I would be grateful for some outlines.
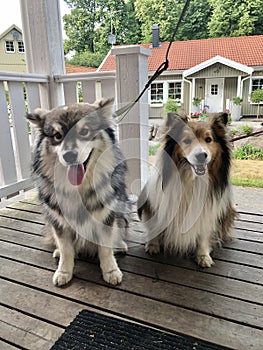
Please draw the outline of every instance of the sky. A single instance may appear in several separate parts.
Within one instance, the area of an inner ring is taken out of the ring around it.
[[[0,18],[0,34],[4,32],[7,29],[13,24],[17,25],[18,27],[22,29],[22,25],[20,11],[20,0],[0,0],[1,5]],[[61,12],[62,17],[64,14],[69,12],[68,8],[64,1],[60,0]]]

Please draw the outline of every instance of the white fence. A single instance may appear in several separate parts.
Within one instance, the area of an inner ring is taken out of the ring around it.
[[[31,150],[31,138],[29,126],[24,115],[29,112],[33,112],[35,108],[42,106],[46,107],[49,103],[49,77],[44,75],[23,74],[15,73],[0,73],[0,198],[9,197],[29,188],[33,185],[30,172]],[[55,77],[55,82],[59,83],[63,83],[65,99],[66,104],[68,104],[80,101],[87,102],[92,102],[97,98],[102,96],[107,97],[115,97],[115,72],[106,72],[104,73],[84,73],[59,76]]]

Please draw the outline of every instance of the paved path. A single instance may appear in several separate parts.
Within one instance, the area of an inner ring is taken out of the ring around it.
[[[243,210],[251,212],[258,212],[263,214],[263,188],[244,187],[238,186],[233,186],[233,191],[234,203],[237,210]]]

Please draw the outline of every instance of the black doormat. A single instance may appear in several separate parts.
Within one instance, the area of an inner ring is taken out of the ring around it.
[[[207,343],[187,337],[179,335],[173,335],[136,324],[86,310],[82,310],[76,317],[50,350],[84,350],[125,349],[143,350],[141,349],[158,350],[164,349],[169,350],[221,350],[225,348]]]

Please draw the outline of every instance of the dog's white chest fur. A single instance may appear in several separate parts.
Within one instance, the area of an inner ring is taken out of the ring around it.
[[[170,251],[175,251],[182,254],[190,251],[194,251],[197,245],[197,241],[200,236],[209,238],[212,238],[211,232],[216,232],[218,218],[225,209],[228,202],[230,193],[227,188],[221,198],[218,198],[210,191],[208,175],[189,178],[190,176],[182,181],[178,173],[174,173],[167,186],[163,191],[162,187],[161,178],[157,173],[152,176],[149,182],[149,188],[155,188],[157,192],[149,191],[149,200],[155,213],[155,217],[148,224],[148,229],[149,241],[164,231],[163,240],[164,249]]]

